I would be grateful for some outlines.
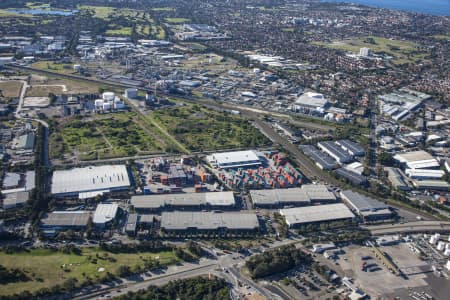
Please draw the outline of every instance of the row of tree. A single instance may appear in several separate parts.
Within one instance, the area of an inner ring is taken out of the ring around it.
[[[150,286],[148,289],[139,291],[134,293],[130,292],[118,298],[120,300],[142,300],[147,299],[170,300],[174,299],[193,300],[201,299],[208,300],[221,300],[230,299],[229,293],[229,289],[225,280],[214,277],[210,279],[203,277],[197,277],[188,279],[172,281],[165,285],[160,287],[154,286]]]

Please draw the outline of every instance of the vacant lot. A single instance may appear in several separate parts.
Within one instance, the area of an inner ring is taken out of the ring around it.
[[[52,158],[62,158],[66,155],[71,156],[75,156],[81,160],[87,160],[142,155],[164,152],[165,143],[158,135],[142,126],[135,113],[117,113],[113,114],[96,115],[92,118],[81,120],[77,118],[72,118],[61,121],[55,127],[50,137],[50,154]]]
[[[111,253],[95,248],[83,248],[81,255],[69,254],[65,254],[59,251],[54,251],[46,249],[40,249],[11,254],[0,252],[0,264],[7,268],[19,268],[25,272],[30,280],[25,282],[10,283],[2,286],[0,290],[0,295],[9,295],[23,291],[28,291],[32,292],[40,289],[46,287],[48,288],[62,283],[69,278],[76,278],[80,283],[89,279],[95,281],[105,276],[107,272],[116,274],[119,267],[124,265],[129,266],[132,270],[139,266],[143,267],[145,260],[154,259],[158,259],[161,265],[169,265],[178,261],[172,251],[167,252],[151,253],[144,252],[140,253],[118,254]],[[98,272],[99,268],[104,268],[104,272]]]
[[[0,89],[4,97],[11,98],[19,97],[21,88],[22,86],[22,82],[18,81],[4,81],[0,82]]]
[[[119,157],[150,154],[164,152],[165,143],[153,131],[142,126],[140,121],[135,113],[118,113],[114,114],[97,115],[92,118],[81,120],[77,118],[66,119],[57,124],[50,137],[50,156],[53,158],[62,158],[66,155],[70,156],[74,156],[81,160],[88,160]]]
[[[335,40],[330,43],[322,42],[315,42],[314,44],[337,49],[343,50],[348,52],[359,53],[360,48],[364,47],[368,47],[375,53],[383,53],[394,57],[393,63],[399,63],[414,62],[425,59],[426,52],[417,50],[415,43],[408,41],[388,39],[380,37],[373,36],[371,37],[365,37],[341,40]]]
[[[182,144],[188,149],[192,151],[254,147],[267,145],[271,142],[251,124],[247,120],[240,117],[234,116],[229,113],[213,111],[197,105],[184,105],[186,106],[177,107],[153,112],[151,117],[162,126]]]
[[[48,94],[60,95],[66,90],[64,86],[60,85],[35,85],[28,87],[28,88],[26,92],[26,97],[47,97],[50,95]]]
[[[40,61],[35,63],[34,64],[33,62],[32,67],[44,70],[62,74],[73,74],[74,72],[73,68],[73,64],[62,63],[58,63],[49,61]]]

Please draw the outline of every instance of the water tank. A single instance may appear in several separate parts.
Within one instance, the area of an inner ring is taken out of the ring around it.
[[[81,65],[77,64],[73,65],[73,68],[75,72],[77,72],[81,70]]]
[[[129,88],[125,90],[125,97],[127,97],[129,99],[136,99],[138,95],[138,90],[134,88]]]
[[[101,99],[97,99],[96,101],[95,99],[94,105],[95,103],[95,108],[98,109],[103,108],[104,101]]]
[[[111,104],[108,102],[104,102],[103,105],[103,110],[110,110],[111,108]]]
[[[445,247],[445,243],[441,241],[440,240],[437,246],[437,250],[439,251],[443,251]]]
[[[104,92],[102,95],[103,100],[110,101],[114,101],[115,97],[115,93],[113,92]]]
[[[450,249],[446,249],[444,252],[445,257],[446,256],[450,256]]]
[[[447,269],[450,270],[450,260],[448,260],[446,266]]]
[[[448,240],[450,243],[450,234]]]
[[[446,245],[446,249],[450,249],[450,243],[447,243]]]
[[[437,240],[439,240],[441,235],[438,233],[437,233],[433,236],[435,236]]]

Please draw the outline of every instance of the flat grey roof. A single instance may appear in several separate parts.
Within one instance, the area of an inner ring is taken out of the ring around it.
[[[135,231],[138,221],[138,214],[134,213],[130,213],[132,214],[129,214],[127,220],[125,228],[126,231]]]
[[[340,192],[341,197],[350,204],[353,208],[359,212],[366,211],[372,211],[379,210],[388,209],[387,205],[377,200],[358,193],[354,192],[350,190],[345,190]]]
[[[19,192],[9,193],[4,195],[3,204],[3,208],[4,208],[25,204],[29,199],[30,193],[27,191],[17,191]]]
[[[52,185],[51,190],[52,194],[74,194],[82,192],[86,192],[100,190],[108,190],[112,189],[125,188],[130,186],[130,183],[126,166],[124,165],[105,165],[103,166],[92,166],[59,171],[54,171],[52,178]]]
[[[319,164],[325,169],[333,169],[336,167],[336,163],[334,159],[329,156],[329,155],[322,152],[315,147],[311,145],[302,145],[300,146],[299,146],[301,150],[315,162]]]
[[[203,212],[181,212],[177,211],[175,212],[163,212],[161,218],[161,228],[169,230],[184,230],[189,228],[193,228],[207,230],[209,229],[214,230],[222,228],[241,230],[252,230],[259,227],[259,222],[256,214],[250,213],[240,213],[236,212],[232,213],[231,212],[225,213]]]
[[[90,216],[90,212],[86,211],[56,211],[46,215],[41,221],[41,226],[48,226],[46,227],[52,226],[56,227],[63,226],[76,226],[78,227],[87,225]]]
[[[335,155],[339,157],[340,159],[344,161],[345,160],[349,161],[352,160],[352,156],[346,151],[336,144],[335,142],[331,141],[322,141],[324,142],[320,142],[317,144],[327,149]]]
[[[335,142],[346,150],[355,153],[353,154],[364,153],[365,151],[365,149],[360,145],[352,141],[346,139],[340,140],[339,140]]]
[[[143,195],[139,196],[133,196],[130,203],[137,209],[157,209],[166,206],[199,206],[203,205],[220,206],[231,206],[235,205],[235,200],[233,192],[229,191],[230,192],[217,192],[195,193],[166,194]]]
[[[3,184],[3,188],[7,189],[8,188],[18,186],[21,178],[20,174],[7,172],[4,177]]]
[[[302,207],[286,209],[281,209],[280,214],[284,216],[288,225],[291,226],[301,224],[336,220],[352,218],[354,217],[353,213],[342,203],[338,203],[336,204],[332,204],[313,206]]]
[[[361,175],[355,173],[344,168],[341,168],[336,170],[336,173],[341,176],[350,180],[353,184],[357,184],[358,185],[364,183],[367,179],[367,178]]]
[[[159,217],[159,216],[151,214],[139,214],[138,217],[138,223],[153,223],[154,219]]]
[[[277,189],[263,190],[250,190],[250,195],[252,200],[254,204],[267,205],[277,205],[285,203],[290,203],[309,204],[313,201],[332,201],[336,200],[335,195],[327,189],[325,185],[317,185],[311,184],[309,185],[304,185],[300,188]]]

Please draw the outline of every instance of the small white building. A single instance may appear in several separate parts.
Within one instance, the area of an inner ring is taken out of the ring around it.
[[[103,228],[109,223],[113,221],[116,217],[118,212],[119,206],[117,203],[105,203],[101,204],[98,204],[98,205],[94,213],[93,219],[93,223],[97,226]]]

